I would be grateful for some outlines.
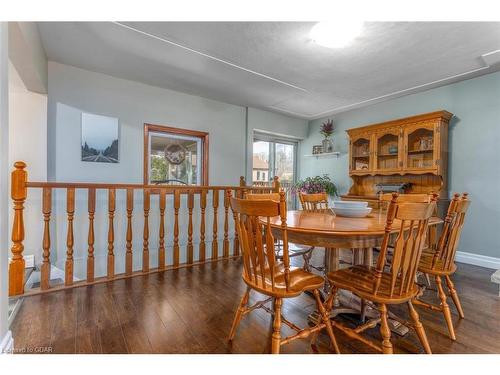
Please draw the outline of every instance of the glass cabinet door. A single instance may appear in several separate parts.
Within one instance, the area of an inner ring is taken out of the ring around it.
[[[365,138],[358,138],[352,141],[351,148],[352,146],[351,155],[351,172],[369,172],[371,169],[371,140],[367,137]]]
[[[394,132],[377,134],[376,139],[375,169],[378,171],[392,171],[401,169],[399,153],[400,149],[400,138],[399,133],[397,130]]]
[[[433,125],[428,127],[416,127],[407,129],[405,133],[405,153],[406,167],[407,169],[420,170],[435,169],[435,159],[434,155],[435,143],[435,133]]]

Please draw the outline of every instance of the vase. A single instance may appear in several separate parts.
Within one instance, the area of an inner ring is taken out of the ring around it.
[[[322,140],[322,145],[323,153],[329,153],[333,152],[333,144],[332,140],[328,137],[327,137]]]

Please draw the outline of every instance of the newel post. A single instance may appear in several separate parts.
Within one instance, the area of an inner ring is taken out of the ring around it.
[[[278,176],[274,176],[273,181],[273,192],[276,193],[280,193],[280,187],[281,187],[280,183],[279,178]]]
[[[245,176],[240,176],[239,186],[243,188],[246,186]],[[236,191],[236,197],[239,198],[243,198],[244,196],[244,190],[245,192],[244,188],[243,190]]]
[[[21,161],[17,161],[14,165],[15,169],[11,175],[11,197],[14,203],[14,215],[12,231],[12,243],[11,251],[13,256],[9,265],[9,296],[19,295],[24,293],[24,280],[25,262],[23,256],[24,244],[23,246],[24,234],[24,224],[23,215],[24,205],[27,195],[27,189],[26,185],[27,179],[26,164]]]

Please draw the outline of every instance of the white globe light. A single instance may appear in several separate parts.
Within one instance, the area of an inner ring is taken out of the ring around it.
[[[346,19],[341,21],[340,19],[334,22],[320,22],[313,26],[310,32],[310,36],[313,41],[318,44],[330,48],[337,48],[345,46],[357,36],[360,34],[363,28],[363,21],[358,21]]]

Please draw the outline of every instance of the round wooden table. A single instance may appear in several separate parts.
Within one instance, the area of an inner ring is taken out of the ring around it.
[[[386,221],[386,213],[381,210],[376,210],[366,217],[362,218],[351,218],[334,215],[331,211],[323,212],[308,212],[299,210],[287,211],[287,222],[288,238],[290,242],[299,243],[306,245],[326,247],[329,248],[357,248],[357,249],[380,246],[385,231]],[[281,228],[281,221],[279,217],[271,218],[271,226],[277,229]],[[429,222],[429,226],[434,226],[443,222],[437,217],[432,217]],[[395,219],[392,226],[394,232],[398,232],[400,223],[399,220]]]
[[[337,216],[331,211],[321,212],[311,212],[295,210],[287,212],[287,225],[288,241],[292,243],[325,248],[325,273],[339,269],[339,255],[340,249],[352,249],[354,255],[353,260],[355,264],[373,265],[373,248],[380,246],[385,232],[386,220],[386,212],[382,210],[375,210],[365,218],[352,218]],[[364,310],[358,298],[347,292],[339,302],[344,308],[333,308],[332,317],[340,313],[358,313]],[[429,222],[430,231],[429,242],[435,244],[436,226],[443,222],[439,217],[432,217]],[[271,218],[272,234],[277,238],[281,238],[281,221],[279,217]],[[408,331],[407,327],[401,325],[396,320],[391,323],[394,332],[403,335]],[[400,224],[399,220],[395,219],[391,228],[395,234],[399,229]],[[311,314],[311,319],[315,320],[316,314]],[[364,320],[364,313],[362,313],[362,320]],[[376,311],[371,311],[376,314]]]

